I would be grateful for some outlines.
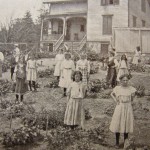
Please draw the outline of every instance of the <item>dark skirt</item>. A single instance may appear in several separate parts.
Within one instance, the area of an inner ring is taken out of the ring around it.
[[[21,94],[21,95],[25,94],[28,90],[28,86],[26,82],[25,83],[25,79],[17,78],[16,80],[16,84],[15,93],[17,94]]]
[[[117,76],[116,68],[113,68],[109,67],[108,70],[106,79],[109,84],[113,87],[115,87],[117,84],[117,80],[116,82]]]

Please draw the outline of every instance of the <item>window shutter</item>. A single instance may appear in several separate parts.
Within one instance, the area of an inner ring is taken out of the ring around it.
[[[108,25],[107,26],[108,34],[112,34],[112,16],[108,16],[107,19],[107,23]]]
[[[107,34],[107,16],[103,16],[103,34]]]
[[[103,32],[104,36],[105,34],[109,35],[112,34],[112,16],[107,15],[109,16],[105,15],[107,16],[103,16]]]

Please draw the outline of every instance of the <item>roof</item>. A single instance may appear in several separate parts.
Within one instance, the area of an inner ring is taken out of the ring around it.
[[[75,2],[88,1],[86,0],[43,0],[43,3],[52,3],[65,2]]]

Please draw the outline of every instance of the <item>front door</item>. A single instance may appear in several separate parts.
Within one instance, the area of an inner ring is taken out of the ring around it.
[[[104,57],[108,55],[109,43],[101,43],[101,55]]]

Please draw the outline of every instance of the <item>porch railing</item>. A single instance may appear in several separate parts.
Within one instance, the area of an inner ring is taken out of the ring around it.
[[[63,33],[54,45],[53,48],[54,51],[58,51],[57,50],[64,40],[64,35]]]
[[[86,37],[88,36],[85,35],[79,44],[79,52],[83,51],[82,50],[82,49],[86,43]]]
[[[56,41],[60,38],[62,34],[52,34],[50,35],[43,35],[43,40],[46,41]]]

